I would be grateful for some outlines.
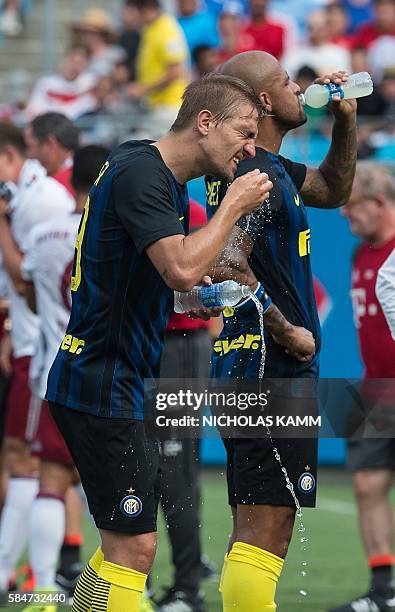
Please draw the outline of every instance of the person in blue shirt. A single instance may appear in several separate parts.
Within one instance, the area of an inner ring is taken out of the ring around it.
[[[204,45],[215,48],[219,45],[219,38],[215,15],[211,12],[199,6],[198,0],[178,0],[177,4],[178,8],[178,21],[184,33],[189,49],[191,57],[193,57],[193,53],[196,47]]]

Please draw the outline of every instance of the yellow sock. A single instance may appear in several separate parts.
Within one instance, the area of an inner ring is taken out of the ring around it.
[[[229,554],[222,585],[223,612],[276,612],[275,596],[276,588],[284,561],[272,553],[251,545],[236,541]]]
[[[147,575],[138,571],[109,562],[103,561],[99,570],[92,605],[92,612],[140,612],[141,595],[144,590]]]
[[[219,584],[219,592],[222,593],[223,587],[224,576],[226,571],[228,560],[228,553],[226,553],[224,557],[224,560],[221,573]]]
[[[103,553],[100,547],[99,547],[89,561],[84,571],[81,575],[78,581],[73,598],[72,612],[86,612],[91,610],[93,595],[100,567],[103,560]]]

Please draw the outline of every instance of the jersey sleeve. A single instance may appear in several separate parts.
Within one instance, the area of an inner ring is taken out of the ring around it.
[[[381,305],[393,338],[395,341],[395,249],[384,263],[378,273],[376,284],[376,295]]]
[[[306,165],[295,162],[281,156],[278,157],[285,168],[286,172],[288,173],[295,185],[298,191],[300,190],[305,180],[306,176],[307,169]]]
[[[24,281],[32,281],[34,272],[36,267],[36,260],[35,256],[36,252],[37,234],[38,236],[39,225],[33,228],[29,233],[26,239],[23,259],[21,263],[21,275]]]
[[[168,65],[181,63],[187,60],[187,51],[186,44],[183,33],[180,26],[176,22],[168,25],[163,36],[161,44],[161,52],[163,61]]]
[[[115,211],[126,230],[133,240],[137,249],[140,254],[151,244],[163,238],[173,235],[186,235],[173,201],[172,189],[162,163],[152,156],[140,155],[138,160],[131,164],[114,179],[113,193]]]

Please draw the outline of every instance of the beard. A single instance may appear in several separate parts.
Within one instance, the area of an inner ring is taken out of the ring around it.
[[[307,122],[307,118],[306,114],[303,110],[297,115],[291,115],[285,111],[280,111],[280,113],[273,112],[274,116],[275,114],[276,121],[281,127],[284,132],[285,133],[293,129],[295,129],[303,125]]]

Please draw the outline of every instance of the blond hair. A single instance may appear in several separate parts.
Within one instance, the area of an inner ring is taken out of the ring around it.
[[[389,166],[370,161],[362,161],[357,163],[355,178],[355,181],[364,198],[369,199],[374,199],[379,195],[383,196],[395,207],[395,175]]]

